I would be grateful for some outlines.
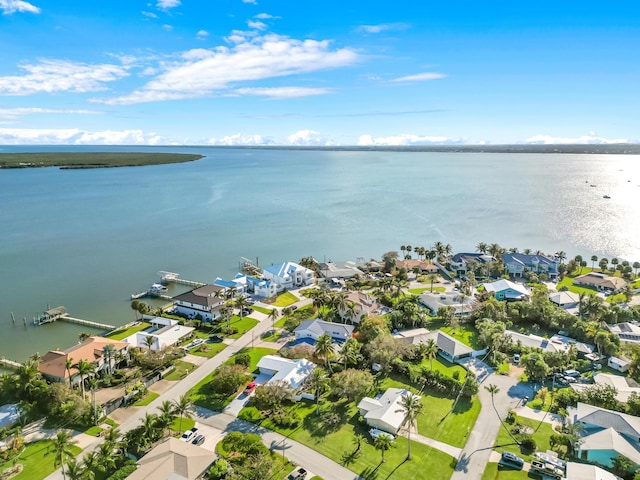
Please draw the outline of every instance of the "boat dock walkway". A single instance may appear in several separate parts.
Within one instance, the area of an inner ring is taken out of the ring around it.
[[[205,283],[180,278],[178,273],[163,271],[158,272],[159,276],[160,275],[162,283],[173,283],[185,285],[195,287],[197,288],[205,285]]]
[[[107,330],[115,330],[116,326],[93,321],[76,318],[72,317],[67,314],[61,315],[58,319],[72,323],[78,324],[95,328]]]
[[[18,362],[8,359],[1,357],[0,358],[0,367],[3,367],[11,369],[17,369],[23,366],[22,365],[22,364]]]

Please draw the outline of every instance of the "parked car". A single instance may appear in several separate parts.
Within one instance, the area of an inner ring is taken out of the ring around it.
[[[258,385],[255,381],[252,381],[246,386],[243,392],[246,395],[250,395],[255,390]]]
[[[182,435],[180,439],[181,441],[188,442],[192,440],[195,436],[198,429],[194,426],[192,429],[185,431]]]
[[[252,310],[250,309],[244,308],[246,309],[242,309],[242,314],[243,316],[247,316],[251,314],[252,312]]]
[[[513,357],[513,361],[514,365],[519,365],[520,361],[520,355],[518,354],[514,354]]]
[[[512,467],[518,469],[522,469],[524,465],[524,460],[516,455],[510,452],[503,452],[501,456],[500,464]]]
[[[522,405],[525,406],[529,400],[529,399],[528,395],[525,395],[522,400]]]
[[[193,439],[191,443],[198,446],[203,444],[205,440],[205,436],[201,434],[199,434]]]
[[[209,341],[213,343],[219,343],[223,341],[223,337],[219,335],[212,335],[209,337]]]
[[[374,440],[376,440],[379,436],[383,435],[387,436],[392,440],[396,439],[394,438],[396,437],[392,434],[375,428],[369,429],[369,433]]]
[[[297,469],[288,476],[289,480],[303,480],[307,477],[307,472],[304,468],[300,467]]]
[[[571,377],[576,378],[580,377],[580,372],[579,372],[576,370],[565,370],[564,373],[565,377]]]
[[[293,305],[289,308],[291,308],[291,310],[295,310],[299,307],[297,305]]]

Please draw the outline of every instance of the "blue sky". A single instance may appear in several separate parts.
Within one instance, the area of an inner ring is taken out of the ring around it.
[[[640,6],[635,2],[444,2],[401,0],[391,2],[351,1],[295,2],[279,0],[180,0],[85,2],[42,0],[0,0],[0,144],[160,144],[395,145],[458,143],[596,143],[640,141],[640,23]]]

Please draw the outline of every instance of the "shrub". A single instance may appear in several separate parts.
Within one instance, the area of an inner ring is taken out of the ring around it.
[[[222,478],[228,474],[229,466],[226,460],[222,458],[220,458],[211,466],[208,472],[211,479],[217,480]]]
[[[300,421],[299,415],[295,412],[279,412],[271,415],[271,420],[278,426],[282,428],[295,428],[299,425]]]
[[[460,374],[461,373],[457,370],[455,370],[452,375],[453,379],[455,380],[459,380]]]
[[[108,477],[107,480],[123,480],[133,473],[137,468],[135,463],[133,464],[127,464]]]
[[[217,369],[212,380],[209,385],[212,391],[219,394],[229,395],[237,391],[241,386],[252,378],[251,374],[246,373],[243,366],[239,365],[223,365]]]
[[[236,355],[235,360],[235,364],[237,365],[241,365],[247,368],[249,367],[251,362],[251,358],[249,354],[245,353],[240,354]]]
[[[531,452],[536,450],[537,446],[535,440],[529,435],[523,434],[521,437],[520,441],[520,445],[523,450]]]

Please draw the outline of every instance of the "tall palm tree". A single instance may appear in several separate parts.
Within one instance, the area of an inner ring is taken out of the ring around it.
[[[67,357],[65,361],[65,368],[69,378],[69,386],[73,385],[72,384],[72,380],[71,369],[74,365],[73,358],[69,357]]]
[[[344,344],[340,352],[341,357],[344,362],[344,369],[346,369],[349,364],[357,364],[361,358],[360,351],[360,345],[357,340],[353,338],[348,338]]]
[[[344,292],[338,292],[334,298],[334,306],[337,311],[339,316],[342,317],[345,313],[347,311],[349,302],[348,299],[348,294]],[[346,324],[346,319],[345,322]]]
[[[114,344],[108,344],[103,347],[103,356],[106,366],[108,375],[109,374],[113,373],[113,362],[115,355],[116,348]]]
[[[220,314],[222,318],[222,320],[227,322],[227,328],[230,328],[230,321],[232,309],[227,305],[225,305],[220,308]]]
[[[326,373],[322,368],[317,367],[312,371],[307,380],[309,387],[313,390],[316,401],[316,415],[319,415],[319,402],[320,398],[326,391],[329,385],[329,378]]]
[[[150,352],[156,340],[156,338],[155,337],[151,335],[147,335],[144,339],[144,344],[148,349]]]
[[[182,433],[182,419],[187,418],[191,419],[195,413],[193,401],[191,399],[187,394],[180,396],[178,400],[174,401],[174,413],[180,418],[179,425],[179,429]]]
[[[433,339],[429,339],[426,344],[421,344],[421,349],[424,354],[425,358],[427,358],[430,362],[430,370],[433,371],[433,361],[436,357],[438,352],[438,348],[436,343]]]
[[[64,480],[66,478],[64,466],[66,462],[65,457],[72,456],[73,454],[71,448],[73,444],[71,431],[67,430],[58,430],[56,436],[53,440],[53,445],[55,457],[55,464],[60,465]]]
[[[488,246],[486,243],[482,242],[480,242],[476,247],[476,251],[477,251],[483,254],[486,254]]]
[[[423,409],[423,405],[418,396],[411,393],[402,394],[399,404],[401,408],[395,412],[398,413],[403,413],[405,417],[403,422],[407,425],[408,439],[408,447],[407,460],[411,460],[411,428],[415,426],[417,418]]]
[[[85,381],[86,377],[94,373],[95,371],[95,366],[87,360],[82,359],[77,363],[73,366],[78,370],[78,374],[80,377],[80,382],[81,386],[82,396],[84,399],[85,393]]]
[[[140,420],[142,428],[142,434],[145,439],[152,441],[155,435],[155,433],[158,427],[158,415],[155,414],[145,413],[144,417]]]
[[[433,284],[437,281],[438,277],[436,274],[431,273],[427,277],[430,283],[430,292],[433,293]]]
[[[278,318],[280,314],[278,310],[275,308],[273,308],[268,315],[268,317],[272,322],[272,330],[276,331],[275,330],[275,322]]]
[[[171,436],[171,425],[177,416],[176,414],[174,405],[170,401],[166,400],[158,407],[159,413],[159,418],[161,425],[165,428],[169,428],[169,433]]]
[[[103,472],[106,472],[116,467],[116,459],[114,453],[114,445],[105,442],[101,444],[98,448],[96,455],[96,460],[98,464],[98,468]]]
[[[324,359],[329,372],[333,373],[330,362],[330,357],[334,352],[335,348],[333,343],[333,339],[329,335],[325,333],[318,338],[315,345],[315,353],[318,358]]]
[[[85,453],[83,459],[83,464],[85,472],[85,476],[89,477],[93,475],[95,477],[95,472],[98,468],[99,464],[96,452],[93,451]]]
[[[634,262],[633,262],[632,266],[634,270],[634,274],[637,278],[638,274],[638,269],[640,269],[640,262],[636,261]]]
[[[385,459],[384,457],[385,451],[389,450],[393,445],[393,441],[390,435],[384,434],[380,434],[376,439],[374,443],[375,448],[381,451],[381,463],[385,463]]]
[[[68,459],[66,464],[67,468],[67,473],[69,480],[83,480],[85,477],[85,470],[81,463],[78,463],[75,458]]]
[[[104,439],[105,443],[109,443],[113,446],[115,446],[120,438],[121,435],[119,430],[117,428],[113,427],[108,430],[107,431],[104,435]]]
[[[247,300],[244,296],[240,296],[238,297],[237,297],[234,303],[235,307],[239,309],[239,316],[241,320],[243,317],[243,309],[245,309],[249,304],[248,305]]]
[[[508,428],[504,423],[502,418],[497,409],[495,405],[494,396],[500,392],[500,390],[497,386],[493,384],[488,384],[490,385],[484,387],[491,395],[492,405],[495,412],[502,426],[507,432],[512,439],[513,439],[516,444],[520,444],[514,437]]]

